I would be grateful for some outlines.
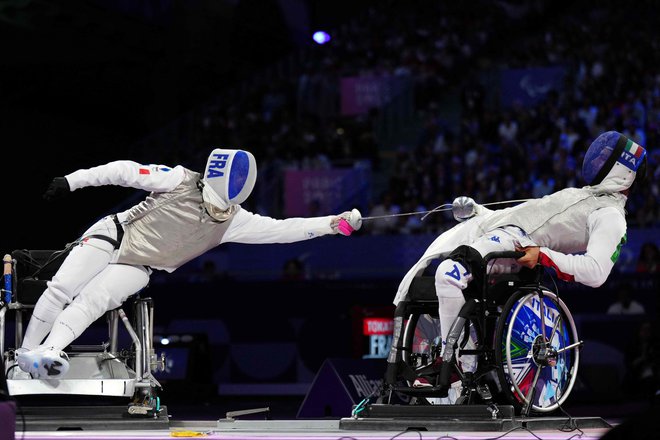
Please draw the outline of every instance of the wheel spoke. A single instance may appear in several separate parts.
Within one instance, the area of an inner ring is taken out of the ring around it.
[[[557,354],[565,352],[564,351],[579,347],[583,344],[583,341],[579,341],[575,343],[574,343],[562,348],[557,350]]]
[[[538,366],[535,376],[531,384],[527,394],[525,397],[525,399],[528,405],[531,405],[531,399],[537,383],[540,376],[541,371],[543,368],[543,366]]]
[[[546,332],[545,325],[545,306],[544,297],[543,295],[539,293],[538,298],[539,296],[539,300],[540,324],[540,330],[544,341],[546,340],[545,336]]]
[[[550,337],[546,340],[551,343],[556,333],[560,323],[561,323],[563,319],[561,313],[558,313],[558,317],[556,320],[550,335]]]

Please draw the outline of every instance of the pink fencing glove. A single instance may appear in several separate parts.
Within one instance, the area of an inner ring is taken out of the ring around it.
[[[356,209],[351,210],[353,211],[341,213],[339,217],[339,220],[336,227],[339,233],[346,236],[350,236],[352,232],[361,228],[362,222],[362,217],[360,211]]]

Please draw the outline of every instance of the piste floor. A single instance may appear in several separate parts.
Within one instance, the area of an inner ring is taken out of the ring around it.
[[[450,419],[436,420],[411,418],[392,420],[383,420],[374,417],[358,418],[296,419],[295,414],[300,403],[297,399],[280,397],[271,399],[257,400],[238,398],[198,405],[190,402],[181,403],[171,402],[159,419],[129,419],[103,415],[104,407],[94,408],[77,407],[73,410],[65,407],[53,407],[49,416],[44,417],[44,412],[49,413],[48,407],[41,407],[36,413],[33,407],[19,407],[17,411],[15,439],[45,440],[65,438],[107,440],[192,438],[233,439],[295,440],[299,439],[334,440],[444,439],[469,440],[504,439],[518,440],[527,439],[578,439],[582,440],[631,438],[657,438],[656,420],[660,420],[660,412],[656,406],[640,404],[616,405],[609,407],[572,407],[570,417],[559,415],[537,418],[517,418],[502,421],[496,426],[472,420]],[[648,430],[650,437],[643,437]]]

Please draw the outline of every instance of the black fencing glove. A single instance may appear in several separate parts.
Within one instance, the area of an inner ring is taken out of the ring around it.
[[[65,177],[55,177],[50,184],[46,192],[44,193],[43,197],[45,200],[50,201],[60,198],[66,194],[70,192],[70,187],[68,182]]]

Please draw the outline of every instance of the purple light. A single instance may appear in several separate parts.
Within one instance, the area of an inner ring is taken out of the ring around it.
[[[313,34],[313,40],[317,43],[321,45],[325,44],[331,40],[331,38],[329,34],[323,31],[318,31]]]

